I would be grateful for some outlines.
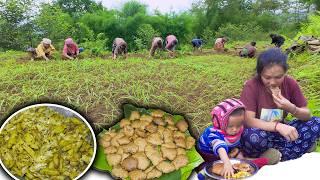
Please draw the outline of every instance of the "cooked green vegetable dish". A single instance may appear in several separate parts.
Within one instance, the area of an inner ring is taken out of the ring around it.
[[[73,179],[80,175],[87,167],[90,162],[94,152],[93,139],[91,132],[87,125],[81,120],[74,117],[66,117],[47,107],[34,107],[21,112],[11,119],[0,132],[0,154],[1,160],[6,167],[12,174],[21,179]]]

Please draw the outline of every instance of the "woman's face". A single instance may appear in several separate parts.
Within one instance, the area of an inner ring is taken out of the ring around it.
[[[275,64],[276,65],[271,65],[264,68],[261,74],[261,78],[263,83],[266,87],[270,89],[278,87],[280,87],[284,79],[284,77],[286,73],[283,68],[282,66]]]
[[[44,48],[48,49],[50,46],[50,44],[47,44],[43,43]]]

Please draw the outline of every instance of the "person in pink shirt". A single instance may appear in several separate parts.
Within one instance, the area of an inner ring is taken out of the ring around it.
[[[71,60],[76,58],[79,54],[79,49],[77,45],[72,39],[73,38],[67,38],[65,41],[63,50],[62,55],[62,59],[69,59]]]
[[[175,49],[177,44],[178,44],[178,40],[177,40],[176,36],[172,35],[168,35],[166,38],[166,44],[165,48],[169,53],[172,57],[173,54]]]
[[[115,38],[112,45],[112,59],[115,60],[119,55],[124,54],[126,60],[128,57],[128,45],[123,38]]]
[[[152,41],[150,52],[151,53],[149,53],[151,57],[154,56],[155,53],[157,49],[162,49],[163,47],[163,41],[161,37],[154,37]]]
[[[227,38],[225,37],[219,37],[221,38],[217,38],[214,45],[214,50],[219,51],[224,51],[224,45],[227,41]]]

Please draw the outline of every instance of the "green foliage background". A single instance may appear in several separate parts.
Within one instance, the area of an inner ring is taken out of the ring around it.
[[[137,51],[144,50],[149,47],[152,36],[158,35],[164,38],[170,34],[176,35],[179,41],[178,49],[180,49],[185,45],[189,45],[192,38],[198,37],[205,39],[207,47],[212,46],[215,38],[225,34],[232,41],[256,41],[269,39],[268,33],[279,33],[289,38],[296,36],[300,26],[304,27],[304,23],[308,22],[307,16],[319,9],[318,1],[302,0],[247,1],[239,0],[202,0],[204,1],[193,0],[192,9],[177,13],[172,11],[167,13],[162,13],[156,10],[152,13],[146,5],[133,0],[126,3],[119,9],[108,9],[101,4],[91,0],[54,0],[50,3],[45,3],[39,4],[38,1],[24,0],[21,1],[13,0],[1,1],[0,2],[0,51],[12,50],[24,50],[30,46],[34,47],[45,37],[52,39],[54,46],[61,50],[64,39],[71,37],[79,43],[84,43],[96,40],[98,35],[102,33],[106,36],[104,50],[111,50],[112,41],[117,37],[121,37],[125,39],[129,46],[129,51]],[[314,22],[319,26],[317,13],[309,17],[309,21]],[[306,32],[318,35],[317,26],[312,29],[305,28]]]

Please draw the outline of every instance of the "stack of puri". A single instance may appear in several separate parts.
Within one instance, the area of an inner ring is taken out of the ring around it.
[[[110,130],[103,134],[99,140],[100,145],[103,146],[108,164],[112,166],[112,175],[118,178],[124,179],[128,177],[132,180],[149,179],[157,178],[164,174],[180,169],[188,164],[188,159],[185,152],[195,146],[195,139],[185,133],[188,128],[188,124],[184,119],[175,124],[171,115],[161,110],[153,110],[150,115],[141,114],[137,111],[132,112],[129,118],[122,119],[120,122],[120,131]]]

